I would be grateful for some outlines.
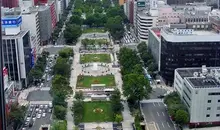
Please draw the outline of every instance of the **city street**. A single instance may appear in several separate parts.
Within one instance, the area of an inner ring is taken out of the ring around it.
[[[143,102],[141,104],[141,109],[144,115],[145,122],[148,124],[152,123],[153,121],[156,125],[156,128],[159,130],[175,130],[175,128],[171,120],[170,119],[169,115],[167,113],[166,108],[163,102],[161,101],[163,100],[154,100],[156,101],[148,102],[149,101]]]

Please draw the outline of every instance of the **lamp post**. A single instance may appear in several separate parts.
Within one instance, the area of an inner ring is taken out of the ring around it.
[[[0,22],[0,130],[6,130],[6,120],[5,105],[5,96],[4,91],[3,72],[3,59],[2,55],[3,57],[2,52],[3,54],[2,49],[3,51],[2,44],[2,26]],[[0,8],[2,4],[2,0],[0,0]],[[0,20],[1,18],[1,8],[0,10]]]

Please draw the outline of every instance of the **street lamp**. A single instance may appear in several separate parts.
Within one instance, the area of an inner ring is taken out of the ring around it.
[[[5,105],[5,98],[4,89],[3,74],[3,59],[2,55],[3,57],[2,52],[3,54],[2,49],[3,51],[2,44],[2,26],[0,22],[0,78],[1,76],[0,81],[0,130],[6,130],[6,120]],[[1,4],[2,6],[2,1],[0,0],[0,7],[2,7]],[[1,8],[0,10],[0,20],[1,18]]]

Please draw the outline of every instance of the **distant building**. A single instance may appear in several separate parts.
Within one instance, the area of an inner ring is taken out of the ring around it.
[[[204,0],[167,0],[167,4],[172,5],[172,4],[177,5],[185,5],[187,3],[200,2],[204,2]]]
[[[158,66],[160,73],[167,83],[171,83],[172,84],[174,76],[174,71],[176,68],[189,67],[197,67],[202,65],[213,66],[220,66],[220,38],[218,33],[212,31],[209,24],[204,25],[202,30],[200,27],[199,29],[195,28],[193,30],[191,25],[183,24],[175,24],[168,27],[154,28],[150,29],[148,43],[148,45]]]
[[[18,7],[19,3],[18,5],[18,0],[2,0],[2,6],[5,7],[11,8],[16,7]]]
[[[175,70],[174,83],[174,87],[180,96],[182,101],[183,101],[187,108],[190,114],[190,121],[189,125],[190,127],[194,127],[216,125],[220,125],[220,67],[211,67],[201,66],[203,67],[189,68],[179,68]]]
[[[21,88],[22,86],[26,86],[27,88],[28,83],[27,76],[34,63],[32,59],[33,57],[31,47],[30,38],[30,34],[29,30],[23,31],[21,30],[22,18],[20,14],[9,14],[5,13],[2,18],[2,35],[3,53],[3,57],[4,65],[7,69],[10,77],[12,81],[16,81],[16,85]]]

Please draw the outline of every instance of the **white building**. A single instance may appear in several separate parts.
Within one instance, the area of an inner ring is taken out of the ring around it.
[[[37,55],[41,54],[40,53],[40,30],[39,19],[38,12],[36,11],[32,11],[28,9],[24,10],[22,10],[22,22],[23,20],[21,27],[22,30],[30,30],[31,38],[31,48],[35,50]]]
[[[195,127],[196,126],[200,125],[215,124],[219,124],[220,122],[220,67],[211,67],[201,66],[203,67],[193,68],[179,68],[175,70],[174,87],[177,91],[188,109],[190,114],[190,125]]]
[[[153,9],[148,11],[144,10],[140,12],[138,12],[137,17],[137,35],[139,40],[142,41],[147,41],[148,39],[148,34],[149,30],[151,27],[155,27],[157,25],[158,11],[159,10],[153,10]]]

